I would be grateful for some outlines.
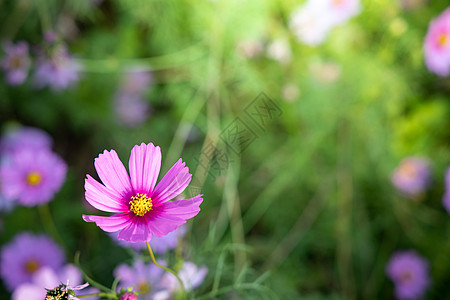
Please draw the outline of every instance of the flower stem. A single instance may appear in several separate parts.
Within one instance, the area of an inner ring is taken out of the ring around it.
[[[81,298],[98,297],[110,298],[114,299],[118,299],[118,298],[116,294],[100,292],[99,293],[95,293],[84,295],[77,295],[76,297],[81,299]]]
[[[177,279],[180,285],[184,296],[184,297],[182,298],[187,299],[187,292],[181,279],[177,274],[177,273],[169,268],[159,264],[156,261],[152,250],[149,243],[147,242],[146,242],[149,253],[152,260],[155,265],[173,274]]]
[[[38,208],[39,214],[45,230],[57,240],[59,244],[65,248],[64,240],[63,240],[58,232],[58,231],[53,220],[50,208],[48,204],[46,203],[47,204],[39,205]]]

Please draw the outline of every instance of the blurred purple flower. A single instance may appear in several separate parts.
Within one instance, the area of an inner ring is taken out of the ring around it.
[[[401,192],[408,196],[412,197],[419,196],[430,186],[431,182],[431,172],[429,163],[426,159],[418,157],[408,157],[401,161],[400,165],[395,169],[392,175],[392,181],[395,187]]]
[[[404,300],[414,300],[422,298],[430,285],[429,266],[428,261],[413,250],[406,251],[399,251],[393,254],[386,267],[386,274],[393,282],[395,286],[395,295],[397,299]]]
[[[208,272],[208,268],[205,266],[197,267],[194,263],[186,261],[183,265],[181,269],[178,273],[178,275],[182,281],[186,291],[190,291],[196,288],[202,284]],[[179,282],[173,275],[169,273],[165,273],[161,280],[161,284],[165,289],[155,294],[154,300],[169,300],[173,299],[173,294],[176,294],[180,289]]]
[[[31,63],[28,46],[27,42],[21,41],[14,45],[8,41],[3,44],[3,48],[5,52],[5,56],[1,62],[2,69],[6,72],[6,82],[12,85],[20,85],[26,80]]]
[[[28,206],[34,206],[49,202],[64,183],[67,169],[66,163],[56,154],[49,150],[24,148],[14,152],[5,163],[0,166],[0,179],[3,196],[8,200],[17,200],[21,205]]]
[[[450,215],[450,167],[449,167],[446,172],[445,181],[445,193],[443,197],[443,205],[444,207]]]
[[[160,291],[162,287],[160,285],[161,278],[164,272],[165,271],[152,263],[146,264],[140,260],[136,260],[132,267],[122,264],[115,268],[114,275],[120,282],[118,287],[119,289],[134,286],[134,290],[139,293],[138,298],[140,300],[153,300],[153,296],[156,292]],[[159,264],[166,265],[166,262],[158,261]]]
[[[130,127],[134,127],[139,125],[146,121],[151,113],[152,109],[148,101],[144,100],[141,95],[137,95],[120,92],[115,95],[115,109],[117,117],[119,122]]]
[[[123,92],[133,94],[141,94],[149,90],[150,86],[153,81],[153,76],[151,72],[137,71],[127,72],[124,77],[120,88]]]
[[[153,80],[152,74],[149,72],[127,72],[124,77],[122,83],[117,92],[114,99],[115,110],[119,121],[125,125],[132,127],[137,126],[147,120],[152,111],[149,102],[144,99],[143,94],[149,90],[150,85]]]
[[[21,126],[17,126],[6,131],[3,135],[0,141],[0,155],[6,155],[11,154],[20,149],[27,148],[38,149],[42,148],[47,149],[51,149],[53,143],[52,139],[50,135],[44,131],[38,128]]]
[[[440,76],[446,76],[450,75],[450,7],[435,19],[431,21],[425,39],[423,47],[424,48],[425,62],[428,69]]]
[[[99,290],[95,288],[84,289],[86,284],[81,285],[82,281],[82,275],[79,269],[74,265],[68,264],[57,271],[45,266],[33,274],[31,282],[22,284],[15,289],[12,295],[12,300],[41,300],[45,298],[47,292],[46,289],[50,290],[62,284],[67,285],[66,289],[75,291],[76,295],[79,296],[99,292]],[[69,298],[70,299],[79,299],[75,297]],[[98,296],[93,298],[98,299]]]
[[[2,247],[0,255],[0,275],[9,291],[13,290],[22,284],[31,282],[32,277],[37,271],[46,266],[54,270],[58,270],[65,262],[64,252],[52,239],[45,235],[34,235],[24,231],[23,233],[16,235],[12,241]]]
[[[153,251],[158,254],[163,254],[166,252],[175,248],[184,236],[186,232],[186,225],[182,224],[184,225],[179,226],[176,230],[171,232],[165,236],[159,237],[154,236],[149,243]],[[117,239],[118,232],[114,232],[109,234],[111,238],[117,242],[120,246],[130,248],[138,251],[140,250],[147,249],[147,246],[145,242],[141,242],[133,243]]]
[[[48,86],[55,91],[60,91],[68,88],[77,82],[79,79],[78,73],[81,67],[69,54],[68,50],[63,44],[58,47],[54,48],[50,56],[41,55],[36,62],[36,71],[34,75],[34,80],[37,87],[42,88]]]

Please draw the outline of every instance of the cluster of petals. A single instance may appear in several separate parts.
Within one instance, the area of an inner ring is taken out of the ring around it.
[[[323,43],[331,29],[346,22],[352,17],[360,13],[361,9],[360,0],[309,0],[293,12],[290,21],[290,28],[299,41],[310,46],[316,46]]]
[[[413,300],[422,299],[422,298],[429,287],[431,282],[429,271],[429,264],[427,260],[420,255],[414,250],[409,250],[405,251],[399,251],[393,254],[386,267],[386,274],[393,282],[395,286],[395,295],[398,300]]]
[[[445,11],[440,14],[437,18],[431,21],[425,38],[423,47],[425,59],[425,63],[428,69],[440,76],[446,76],[450,75],[450,6]]]
[[[160,181],[156,184],[161,165],[161,150],[151,143],[147,144],[143,143],[132,148],[129,163],[129,176],[125,167],[114,150],[105,151],[96,158],[94,164],[97,172],[103,184],[88,175],[85,181],[85,199],[94,207],[105,212],[116,213],[111,216],[103,216],[83,215],[83,219],[88,222],[94,222],[102,229],[107,232],[119,232],[117,238],[130,242],[143,242],[150,241],[152,236],[161,237],[175,230],[187,220],[197,215],[200,210],[199,206],[203,200],[201,194],[189,199],[169,201],[183,192],[190,182],[192,175],[180,158]]]

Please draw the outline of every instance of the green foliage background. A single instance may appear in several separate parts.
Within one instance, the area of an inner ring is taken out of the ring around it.
[[[50,210],[69,260],[80,250],[82,266],[99,281],[109,285],[113,280],[112,271],[117,264],[132,260],[128,252],[118,247],[98,228],[82,221],[81,214],[85,213],[83,181],[86,173],[94,175],[93,159],[105,149],[115,149],[123,161],[127,161],[130,149],[136,144],[152,141],[163,149],[163,173],[181,156],[194,174],[193,187],[201,186],[204,199],[201,213],[192,220],[185,250],[195,262],[208,265],[210,272],[204,284],[194,294],[199,297],[210,292],[225,292],[216,299],[393,299],[393,284],[385,277],[385,266],[392,253],[401,249],[415,249],[430,261],[433,284],[425,299],[445,299],[450,296],[448,285],[450,278],[450,219],[441,204],[444,188],[444,174],[450,163],[450,80],[432,75],[424,66],[422,44],[430,20],[446,8],[446,1],[431,1],[414,10],[403,10],[398,2],[390,0],[362,0],[363,12],[345,24],[332,30],[324,44],[314,48],[299,43],[288,29],[289,15],[302,1],[257,1],[105,0],[97,7],[87,0],[30,0],[0,2],[1,38],[39,43],[44,30],[58,27],[62,15],[72,18],[79,32],[67,40],[72,53],[86,68],[75,88],[57,94],[46,89],[35,91],[30,80],[21,87],[12,87],[0,82],[0,118],[3,129],[16,123],[43,128],[55,138],[55,149],[69,164],[69,172],[65,185],[50,204]],[[154,71],[155,85],[146,97],[155,111],[146,123],[136,128],[124,127],[117,122],[111,102],[124,69],[135,64]],[[280,107],[282,114],[262,129],[249,122],[258,137],[238,156],[224,145],[219,136],[235,118],[245,116],[245,109],[262,91]],[[421,202],[414,202],[399,195],[390,182],[391,173],[403,158],[412,155],[424,156],[432,161],[433,185]],[[45,232],[49,227],[46,208],[19,208],[1,216],[3,224],[0,241],[3,245],[21,230]],[[278,37],[288,39],[293,59],[285,65],[261,55],[250,59],[242,58],[236,49],[240,41],[260,40],[265,44]],[[202,151],[211,143],[226,152],[232,162],[227,169],[207,174],[199,162]],[[297,86],[300,94],[289,102],[282,94],[286,83]],[[185,140],[192,125],[200,137],[194,141]],[[337,77],[329,79],[330,67],[337,71]],[[0,286],[0,299],[10,297]]]

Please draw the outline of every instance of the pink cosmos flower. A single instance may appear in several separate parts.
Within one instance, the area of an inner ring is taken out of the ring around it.
[[[423,49],[424,47],[425,62],[428,69],[440,76],[446,76],[450,75],[450,6],[439,16],[430,23],[427,34],[426,33]]]
[[[152,236],[161,237],[175,230],[189,219],[197,215],[200,210],[199,206],[203,200],[200,194],[190,199],[169,201],[183,192],[190,182],[192,176],[182,160],[178,160],[156,186],[156,182],[160,171],[161,161],[161,152],[159,147],[155,147],[152,143],[137,145],[132,149],[129,161],[129,175],[115,151],[105,151],[95,159],[94,165],[103,185],[88,175],[85,181],[85,198],[92,206],[102,211],[116,213],[110,217],[101,216],[83,215],[83,219],[88,222],[94,222],[102,229],[107,232],[119,232],[117,238],[131,242],[139,242],[150,241]]]

